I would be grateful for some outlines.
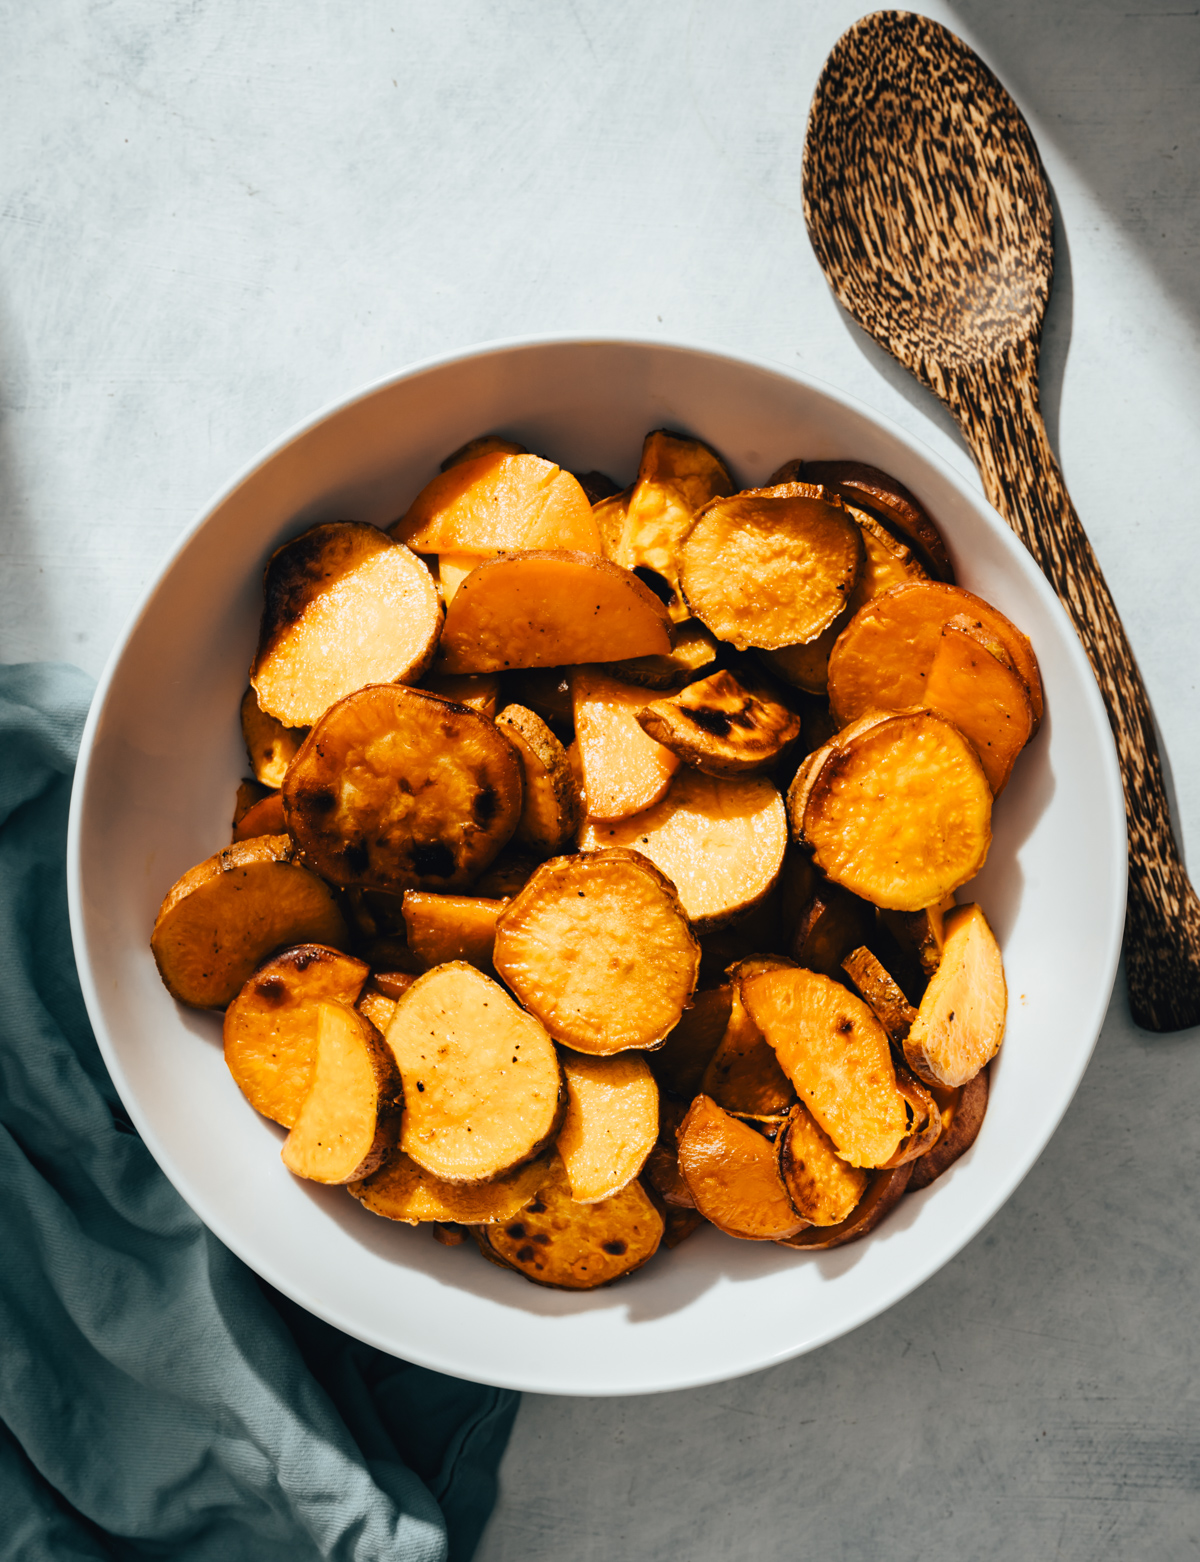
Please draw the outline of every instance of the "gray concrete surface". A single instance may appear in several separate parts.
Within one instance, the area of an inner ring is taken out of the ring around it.
[[[861,9],[843,0],[656,0],[482,0],[153,4],[148,0],[5,2],[0,117],[0,656],[70,658],[98,672],[146,580],[212,490],[290,423],[359,384],[430,353],[527,331],[604,329],[702,339],[802,366],[888,414],[969,473],[967,454],[934,403],[843,319],[826,291],[803,234],[798,170],[808,99],[826,51]],[[1174,1559],[1200,1551],[1200,1404],[1196,1318],[1200,1249],[1196,1196],[1200,1035],[1153,1039],[1130,1025],[1120,981],[1093,1064],[1062,1128],[1009,1206],[947,1270],[879,1320],[815,1355],[733,1384],[639,1401],[526,1398],[503,1470],[503,1493],[479,1562],[693,1559]],[[1200,534],[1195,474],[1200,461],[1200,14],[1184,0],[961,0],[925,7],[979,47],[1031,118],[1061,206],[1059,279],[1046,334],[1046,393],[1065,471],[1138,648],[1167,748],[1185,842],[1200,856]]]

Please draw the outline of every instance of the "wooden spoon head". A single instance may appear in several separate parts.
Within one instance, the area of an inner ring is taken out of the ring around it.
[[[810,111],[803,162],[804,211],[810,239],[824,273],[840,302],[876,340],[928,384],[927,363],[954,366],[991,359],[1018,341],[1037,341],[1051,284],[1053,263],[1052,207],[1046,177],[1030,130],[1010,96],[974,52],[940,24],[909,12],[877,12],[858,21],[837,42],[821,74]]]

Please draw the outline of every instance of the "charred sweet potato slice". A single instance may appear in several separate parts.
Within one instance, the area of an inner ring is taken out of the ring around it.
[[[677,622],[689,617],[679,592],[679,548],[697,513],[712,499],[732,493],[733,485],[728,469],[713,449],[697,439],[657,429],[646,436],[636,484],[619,519],[615,510],[603,520],[610,537],[609,556],[626,569],[649,569],[664,580],[672,593],[668,609]]]
[[[899,985],[870,949],[861,946],[851,951],[841,962],[841,966],[855,989],[876,1015],[894,1046],[901,1047],[916,1014]]]
[[[409,948],[426,969],[452,961],[464,961],[487,973],[491,972],[496,920],[506,903],[502,900],[463,896],[441,895],[418,891],[406,891],[403,902],[403,912]]]
[[[695,768],[715,776],[734,776],[756,773],[769,768],[800,736],[801,724],[799,716],[775,697],[765,685],[745,675],[740,679],[724,670],[691,684],[676,695],[648,703],[637,713],[637,720],[647,735]]]
[[[661,1089],[677,1099],[690,1101],[700,1087],[700,1082],[729,1024],[733,997],[732,984],[726,984],[696,992],[677,1025],[669,1032],[661,1048],[649,1055],[648,1063]]]
[[[715,670],[718,656],[717,643],[711,632],[697,620],[690,619],[676,627],[674,644],[670,652],[664,655],[639,657],[606,664],[602,670],[624,683],[638,685],[646,689],[665,691],[680,689]]]
[[[668,1250],[673,1250],[705,1224],[704,1218],[694,1209],[690,1209],[668,1206],[665,1212],[665,1230],[661,1245]]]
[[[870,1173],[848,1164],[838,1153],[832,1141],[803,1105],[796,1102],[778,1144],[780,1174],[791,1201],[798,1214],[815,1227],[835,1226],[846,1220],[862,1197],[870,1181]]]
[[[927,572],[936,579],[954,583],[953,567],[941,535],[925,508],[910,491],[887,473],[861,462],[840,460],[807,462],[797,459],[785,464],[771,478],[772,483],[800,481],[829,486],[849,505],[869,507],[902,539],[916,551]]]
[[[872,908],[865,902],[837,884],[821,881],[797,918],[792,932],[790,951],[795,963],[837,979],[846,954],[869,936],[873,922]]]
[[[573,669],[571,680],[575,732],[588,818],[603,820],[620,820],[641,812],[663,797],[681,763],[679,756],[648,735],[639,723],[639,713],[645,703],[645,689],[622,683],[592,666]]]
[[[338,700],[369,683],[416,682],[432,660],[442,623],[436,587],[428,569],[413,553],[374,526],[348,521],[318,524],[277,550],[268,564],[264,582],[265,600],[259,644],[250,679],[262,710],[295,728],[310,725]]]
[[[447,456],[440,464],[439,471],[445,472],[462,463],[485,456],[496,455],[523,455],[528,453],[527,448],[519,443],[497,434],[483,434],[470,440]]]
[[[1002,1044],[1006,1023],[1007,991],[1000,949],[979,905],[958,906],[945,918],[945,943],[941,963],[931,979],[904,1043],[905,1058],[916,1075],[931,1085],[963,1086],[989,1062]]]
[[[332,1001],[319,1003],[311,1085],[280,1153],[284,1163],[295,1175],[326,1184],[342,1184],[370,1175],[386,1160],[396,1141],[403,1094],[394,1063],[376,1028],[353,1008]]]
[[[796,1100],[795,1090],[780,1066],[773,1050],[751,1018],[740,998],[740,980],[767,970],[787,968],[791,962],[781,957],[759,956],[743,960],[731,968],[732,996],[729,1021],[725,1032],[703,1075],[700,1089],[727,1112],[757,1116],[786,1114]]]
[[[943,1123],[939,1105],[930,1088],[901,1064],[896,1064],[897,1088],[905,1098],[909,1109],[909,1132],[887,1165],[891,1167],[915,1161],[933,1149],[942,1133]]]
[[[992,793],[975,750],[957,728],[933,711],[909,711],[878,720],[866,730],[840,734],[788,795],[793,827],[801,841],[812,848],[815,864],[830,879],[877,906],[912,912],[939,902],[981,870],[990,845]]]
[[[494,956],[495,969],[556,1040],[579,1052],[602,1055],[659,1045],[679,1020],[696,984],[700,952],[673,886],[647,858],[632,850],[606,850],[553,859],[542,865],[498,918]]]
[[[1002,792],[1018,755],[1028,741],[1033,729],[1033,712],[1027,685],[1008,662],[1002,647],[992,641],[966,618],[950,620],[944,628],[928,674],[922,703],[951,719],[975,747],[994,795]]]
[[[487,555],[505,551],[545,548],[564,548],[600,553],[600,540],[589,502],[577,479],[551,462],[529,453],[514,454],[494,449],[458,461],[431,481],[415,499],[406,515],[392,527],[392,535],[419,553]]]
[[[661,602],[637,577],[593,553],[544,550],[512,554],[484,562],[463,582],[448,609],[441,640],[442,670],[448,673],[487,673],[509,668],[550,667],[665,653],[671,650],[671,622]]]
[[[1002,645],[1012,665],[1029,692],[1034,731],[1041,720],[1043,698],[1036,658],[1028,639],[1002,613],[968,591],[937,581],[924,579],[893,588],[862,607],[840,635],[828,662],[828,690],[833,713],[843,726],[868,710],[898,710],[924,703],[929,674],[947,623],[960,617],[981,626],[985,634]]]
[[[488,1181],[538,1155],[558,1130],[563,1108],[562,1076],[555,1050],[540,1021],[517,1006],[503,988],[468,964],[457,962],[437,967],[419,979],[400,997],[386,1036],[404,1083],[405,1105],[400,1148],[419,1165],[447,1182],[468,1184]]]
[[[341,701],[316,724],[288,772],[282,794],[289,828],[305,861],[331,883],[400,893],[406,888],[451,889],[461,887],[486,868],[515,830],[523,806],[520,762],[514,747],[489,719],[465,706],[453,704],[416,689],[384,684],[365,688]]]
[[[568,1095],[567,1111],[557,1142],[574,1201],[588,1205],[612,1196],[639,1175],[657,1139],[659,1128],[658,1087],[644,1057],[630,1053],[609,1057],[588,1057],[563,1051],[560,1057]]]
[[[646,1162],[642,1180],[651,1187],[669,1209],[694,1209],[695,1205],[690,1189],[679,1168],[676,1146],[672,1135],[672,1143],[660,1142],[654,1146]]]
[[[822,975],[799,967],[771,971],[741,979],[741,998],[752,1019],[769,1042],[801,1101],[833,1141],[842,1157],[852,1166],[880,1167],[894,1155],[908,1131],[909,1117],[905,1097],[898,1089],[887,1035],[868,1006],[839,984]]]
[[[931,1087],[938,1098],[941,1111],[942,1131],[932,1149],[915,1161],[907,1191],[916,1192],[932,1183],[971,1147],[979,1133],[987,1108],[989,1092],[989,1070],[985,1068],[959,1089],[951,1090],[940,1087]]]
[[[539,856],[555,854],[571,848],[582,819],[582,807],[570,761],[563,745],[543,720],[534,712],[518,704],[509,704],[497,718],[497,724],[514,745],[521,759],[523,780],[523,807],[514,840]]]
[[[685,910],[698,932],[709,932],[754,907],[768,895],[780,871],[787,845],[787,822],[782,800],[771,781],[762,777],[714,778],[685,766],[676,776],[663,800],[630,819],[608,823],[586,821],[578,841],[583,851],[612,846],[632,848],[648,857],[675,885]]]
[[[751,1126],[727,1113],[706,1095],[700,1093],[693,1102],[679,1132],[678,1161],[699,1212],[726,1234],[748,1240],[776,1240],[797,1234],[808,1222],[794,1209],[781,1177],[775,1147]]]
[[[495,718],[499,707],[501,686],[498,675],[479,675],[447,676],[436,674],[427,674],[421,682],[422,689],[452,703],[464,705],[491,719]]]
[[[573,1200],[562,1159],[556,1155],[535,1197],[514,1220],[476,1227],[475,1236],[483,1254],[501,1267],[513,1269],[532,1282],[557,1289],[588,1290],[610,1283],[641,1267],[658,1249],[666,1226],[663,1217],[637,1180],[607,1199],[585,1205]]]
[[[693,613],[719,638],[743,650],[753,647],[769,650],[813,641],[844,612],[859,573],[864,553],[861,533],[840,501],[828,497],[821,490],[797,484],[747,492],[713,501],[698,515],[681,548],[680,579],[684,596]]]
[[[403,1152],[394,1151],[382,1168],[368,1178],[350,1184],[347,1190],[375,1215],[412,1225],[428,1222],[447,1222],[474,1226],[513,1219],[532,1200],[547,1177],[553,1152],[548,1150],[539,1157],[484,1183],[465,1185],[448,1182],[425,1170]]]
[[[867,1189],[852,1212],[845,1220],[834,1226],[812,1226],[793,1237],[781,1239],[782,1245],[803,1250],[823,1250],[842,1246],[861,1239],[878,1226],[895,1207],[907,1189],[915,1162],[909,1162],[895,1168],[873,1172]]]
[[[285,834],[286,824],[280,792],[270,792],[247,810],[235,824],[232,837],[234,842],[251,839],[258,836]]]
[[[235,843],[188,871],[169,891],[158,913],[151,938],[151,948],[163,982],[178,1001],[200,1008],[223,1008],[230,1003],[266,956],[285,945],[310,942],[346,948],[351,936],[329,886],[296,860],[296,849],[289,835],[276,835]]]
[[[242,699],[240,713],[243,736],[256,780],[270,790],[278,790],[281,786],[287,767],[307,735],[307,726],[290,727],[262,711],[254,688],[248,687]]]
[[[310,1090],[316,1051],[320,1004],[333,1001],[353,1006],[369,974],[365,963],[332,947],[309,943],[287,948],[261,964],[226,1009],[223,1028],[225,1061],[238,1087],[255,1110],[286,1127],[292,1127]]]

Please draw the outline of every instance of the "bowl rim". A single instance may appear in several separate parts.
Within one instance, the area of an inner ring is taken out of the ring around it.
[[[97,684],[81,737],[69,808],[66,859],[69,923],[81,991],[103,1061],[136,1130],[161,1171],[201,1222],[252,1271],[301,1306],[343,1332],[395,1357],[395,1345],[321,1305],[273,1265],[261,1263],[223,1219],[211,1221],[192,1206],[173,1177],[171,1151],[141,1109],[108,1029],[89,952],[83,896],[82,820],[97,731],[126,651],[169,572],[210,517],[255,473],[326,420],[395,385],[462,362],[538,348],[604,346],[675,352],[750,368],[793,383],[874,424],[911,449],[971,505],[982,512],[1029,557],[1032,588],[1068,630],[1063,639],[1096,728],[1102,733],[1105,761],[1100,783],[1117,826],[1118,891],[1109,909],[1103,977],[1083,1005],[1087,1014],[1080,1028],[1092,1038],[1064,1079],[1061,1105],[1043,1141],[1010,1163],[989,1199],[962,1224],[917,1275],[792,1348],[768,1351],[736,1369],[699,1369],[661,1381],[605,1387],[539,1383],[501,1373],[481,1379],[496,1386],[534,1392],[597,1397],[665,1392],[701,1386],[764,1369],[822,1347],[881,1315],[924,1284],[967,1247],[1010,1198],[1048,1146],[1074,1097],[1099,1039],[1120,961],[1127,894],[1127,834],[1123,783],[1107,713],[1089,661],[1067,613],[1033,557],[983,494],[926,442],[854,396],[820,378],[778,361],[702,340],[611,332],[527,333],[489,340],[425,357],[334,398],[299,420],[242,465],[203,505],[153,572],[113,645]],[[452,1376],[467,1376],[454,1362],[405,1346],[403,1359]]]

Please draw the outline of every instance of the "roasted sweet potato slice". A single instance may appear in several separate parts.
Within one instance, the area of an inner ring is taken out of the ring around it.
[[[1004,647],[1012,666],[1028,689],[1035,730],[1041,718],[1043,698],[1037,663],[1028,639],[999,611],[964,589],[927,579],[892,588],[860,609],[839,637],[829,660],[828,687],[831,706],[838,721],[844,725],[869,710],[898,710],[924,703],[928,677],[947,622],[961,617],[981,626],[986,634]]]
[[[247,810],[235,824],[232,838],[234,842],[251,839],[257,836],[285,834],[286,826],[281,793],[270,792]]]
[[[330,946],[307,943],[286,948],[260,965],[226,1009],[223,1030],[225,1060],[236,1083],[255,1110],[288,1128],[293,1126],[311,1087],[316,1048],[320,1005],[332,1001],[353,1006],[368,977],[367,964]]]
[[[400,1082],[393,1060],[376,1028],[354,1009],[336,1001],[319,1003],[311,1084],[280,1153],[284,1163],[295,1175],[326,1184],[343,1184],[369,1175],[385,1161],[396,1141],[402,1097]]]
[[[255,778],[269,790],[279,790],[287,767],[307,735],[307,726],[291,727],[262,711],[254,687],[248,687],[243,697],[240,712],[243,735]]]
[[[915,1162],[909,1162],[895,1168],[873,1172],[867,1189],[847,1219],[834,1226],[812,1226],[793,1237],[781,1239],[782,1245],[803,1250],[824,1250],[846,1245],[860,1239],[876,1228],[897,1204],[907,1189]]]
[[[392,535],[418,553],[487,555],[505,551],[545,548],[564,548],[600,553],[600,539],[587,496],[575,478],[549,461],[529,453],[515,454],[494,449],[457,462],[437,476],[417,496],[406,515],[392,527]]]
[[[605,557],[621,565],[620,553],[625,531],[626,518],[633,489],[633,485],[621,491],[593,502],[593,517],[596,523]]]
[[[858,946],[842,960],[841,965],[854,988],[876,1015],[894,1046],[902,1046],[916,1013],[899,985],[870,949]]]
[[[792,962],[777,956],[757,956],[742,961],[731,968],[732,1000],[727,1028],[703,1075],[700,1089],[729,1113],[763,1116],[786,1114],[796,1100],[795,1090],[780,1066],[773,1050],[751,1018],[740,998],[740,983],[743,978],[768,970],[787,967]]]
[[[532,710],[517,704],[509,704],[497,718],[497,724],[515,746],[521,759],[523,782],[523,807],[515,839],[537,855],[544,856],[568,850],[573,843],[582,818],[582,807],[570,761],[563,745],[542,719]]]
[[[933,1149],[941,1135],[943,1124],[940,1108],[930,1088],[901,1064],[896,1064],[897,1088],[905,1098],[909,1109],[909,1132],[887,1165],[896,1166],[915,1161]]]
[[[607,474],[601,471],[593,469],[583,472],[573,473],[593,508],[593,514],[597,505],[603,501],[618,496],[620,491],[617,483]]]
[[[562,1159],[556,1156],[535,1198],[511,1221],[476,1227],[475,1236],[483,1254],[502,1267],[513,1269],[534,1283],[558,1289],[589,1290],[610,1283],[639,1268],[657,1251],[665,1230],[664,1218],[637,1180],[608,1199],[586,1205],[573,1200]]]
[[[264,582],[265,600],[259,643],[250,678],[261,709],[292,728],[310,725],[338,700],[370,683],[417,681],[433,659],[442,622],[436,587],[428,568],[413,553],[374,526],[348,521],[318,524],[277,550],[268,564]]]
[[[1027,685],[1009,663],[1002,647],[964,617],[947,622],[930,668],[922,703],[948,717],[974,745],[995,796],[1004,789],[1015,761],[1033,730],[1033,713]]]
[[[575,729],[588,817],[600,820],[620,820],[641,812],[659,800],[666,792],[681,762],[679,756],[647,735],[637,719],[647,697],[644,688],[622,683],[594,667],[580,667],[572,671],[571,682]]]
[[[415,979],[411,974],[398,972],[380,972],[366,982],[354,1006],[385,1036],[399,998]]]
[[[464,705],[493,720],[496,716],[500,701],[501,686],[499,677],[495,674],[481,675],[448,676],[437,674],[427,674],[420,685],[425,691],[436,695],[452,703]]]
[[[757,773],[770,768],[800,736],[801,718],[772,694],[764,682],[744,674],[739,678],[723,670],[690,685],[674,696],[647,703],[637,714],[637,720],[647,735],[695,768],[715,776],[734,776]]]
[[[664,655],[639,657],[606,664],[602,670],[626,684],[635,684],[647,689],[666,691],[679,689],[716,670],[718,654],[717,643],[709,630],[697,620],[690,619],[676,627],[674,644],[670,652]]]
[[[776,969],[741,979],[741,1000],[771,1046],[802,1101],[851,1166],[880,1167],[893,1156],[908,1131],[909,1117],[905,1097],[898,1089],[887,1036],[869,1006],[839,984],[822,975],[800,968]]]
[[[432,1221],[476,1225],[513,1219],[535,1196],[548,1174],[553,1153],[550,1149],[538,1157],[485,1183],[466,1185],[447,1182],[424,1169],[403,1152],[394,1151],[382,1168],[369,1178],[349,1184],[348,1191],[374,1214],[411,1225]]]
[[[833,1227],[846,1220],[862,1197],[870,1181],[870,1173],[848,1164],[838,1153],[832,1141],[803,1105],[795,1103],[778,1144],[780,1174],[794,1209],[814,1227]]]
[[[464,961],[487,973],[491,972],[496,920],[505,904],[503,900],[464,896],[439,895],[418,891],[406,891],[403,904],[408,947],[426,969],[449,962]]]
[[[178,1001],[200,1008],[223,1008],[232,1001],[265,957],[283,945],[311,942],[346,948],[351,936],[329,887],[296,860],[296,849],[289,835],[277,835],[235,843],[188,871],[169,891],[160,908],[151,937],[151,949],[165,985]]]
[[[717,637],[743,650],[753,647],[769,650],[811,642],[843,613],[858,576],[864,553],[861,533],[840,501],[832,500],[818,489],[799,484],[746,492],[711,502],[697,517],[681,548],[680,581],[689,608]]]
[[[649,1055],[648,1063],[661,1089],[680,1100],[690,1101],[700,1087],[700,1081],[729,1024],[733,994],[732,984],[726,984],[696,992],[677,1025],[669,1032],[661,1048]]]
[[[666,653],[671,649],[670,620],[660,600],[635,576],[592,553],[543,550],[513,554],[483,562],[461,585],[448,610],[441,640],[442,670],[448,673],[486,673],[508,668],[547,667]]]
[[[903,954],[915,960],[925,978],[932,976],[940,963],[944,944],[944,917],[955,905],[954,897],[950,895],[940,902],[916,912],[901,912],[882,909],[878,912],[880,920]]]
[[[713,449],[697,439],[657,429],[646,436],[637,481],[622,514],[615,509],[602,520],[608,538],[609,557],[627,569],[649,569],[664,580],[671,593],[669,612],[677,622],[689,617],[679,593],[679,549],[697,513],[712,499],[732,493],[733,484],[725,464]]]
[[[705,1224],[704,1218],[694,1209],[690,1209],[668,1206],[665,1212],[665,1230],[661,1245],[668,1250],[673,1250]]]
[[[523,806],[520,761],[511,743],[486,716],[419,690],[385,684],[367,687],[339,702],[315,727],[289,769],[283,791],[287,824],[306,862],[333,884],[397,892],[407,888],[450,889],[461,887],[486,868],[514,832]]]
[[[932,1183],[971,1147],[978,1135],[987,1109],[989,1090],[989,1070],[984,1068],[960,1089],[950,1090],[940,1087],[932,1087],[941,1109],[942,1131],[932,1149],[915,1161],[907,1191],[916,1192]]]
[[[588,1057],[563,1051],[560,1057],[568,1094],[567,1112],[557,1142],[574,1201],[591,1204],[614,1195],[640,1174],[659,1134],[659,1105],[657,1085],[644,1057],[630,1053],[609,1057]]]
[[[679,1131],[678,1162],[699,1212],[726,1234],[748,1240],[775,1240],[796,1234],[808,1223],[794,1209],[780,1174],[776,1149],[750,1125],[728,1114],[706,1095],[697,1095]]]
[[[579,1052],[602,1055],[659,1045],[680,1019],[696,983],[700,952],[673,886],[647,858],[632,850],[606,850],[553,859],[542,865],[498,918],[494,955],[495,969],[555,1039]]]
[[[827,485],[850,505],[870,507],[900,537],[916,550],[927,572],[936,579],[952,583],[954,579],[953,567],[941,535],[925,508],[910,491],[887,473],[861,462],[844,460],[806,462],[798,460],[786,464],[770,479],[774,483],[798,481]]]
[[[528,453],[527,448],[519,443],[497,434],[485,434],[473,438],[447,456],[440,464],[439,471],[444,472],[465,462],[485,456],[496,455],[523,455]]]
[[[437,583],[443,607],[448,608],[464,580],[491,554],[444,553],[434,556],[431,568],[435,569]]]
[[[557,1132],[565,1101],[558,1058],[541,1022],[518,1007],[501,986],[464,962],[441,965],[415,981],[399,1000],[386,1036],[404,1082],[405,1104],[400,1147],[420,1166],[448,1182],[469,1184],[488,1181],[537,1156]]]
[[[690,1189],[679,1168],[676,1143],[658,1142],[651,1151],[644,1168],[643,1181],[651,1187],[669,1209],[694,1209],[695,1205]]]
[[[796,963],[837,979],[846,955],[868,937],[873,925],[873,909],[864,901],[837,884],[821,881],[795,921],[789,950]]]
[[[954,725],[932,711],[909,711],[877,720],[865,730],[848,729],[802,768],[788,796],[792,825],[799,839],[812,848],[815,862],[825,876],[875,905],[910,912],[939,902],[981,870],[990,845],[992,793],[975,750]]]
[[[567,667],[521,669],[506,676],[505,686],[508,698],[532,710],[558,732],[570,731],[573,726],[573,708],[570,684],[571,668]]]
[[[232,827],[235,832],[244,816],[258,803],[272,795],[271,789],[252,779],[244,779],[239,783],[236,791]]]
[[[649,858],[677,887],[683,906],[698,933],[709,931],[749,910],[766,897],[780,872],[787,844],[787,823],[781,797],[769,779],[758,777],[714,778],[686,767],[676,775],[664,799],[638,815],[615,823],[585,822],[578,840],[583,851],[609,846],[631,847]]]
[[[945,918],[945,943],[941,963],[930,981],[904,1043],[905,1058],[916,1075],[931,1085],[962,1086],[975,1076],[998,1051],[1006,1028],[1007,991],[1000,949],[980,907],[972,904],[957,907]]]

